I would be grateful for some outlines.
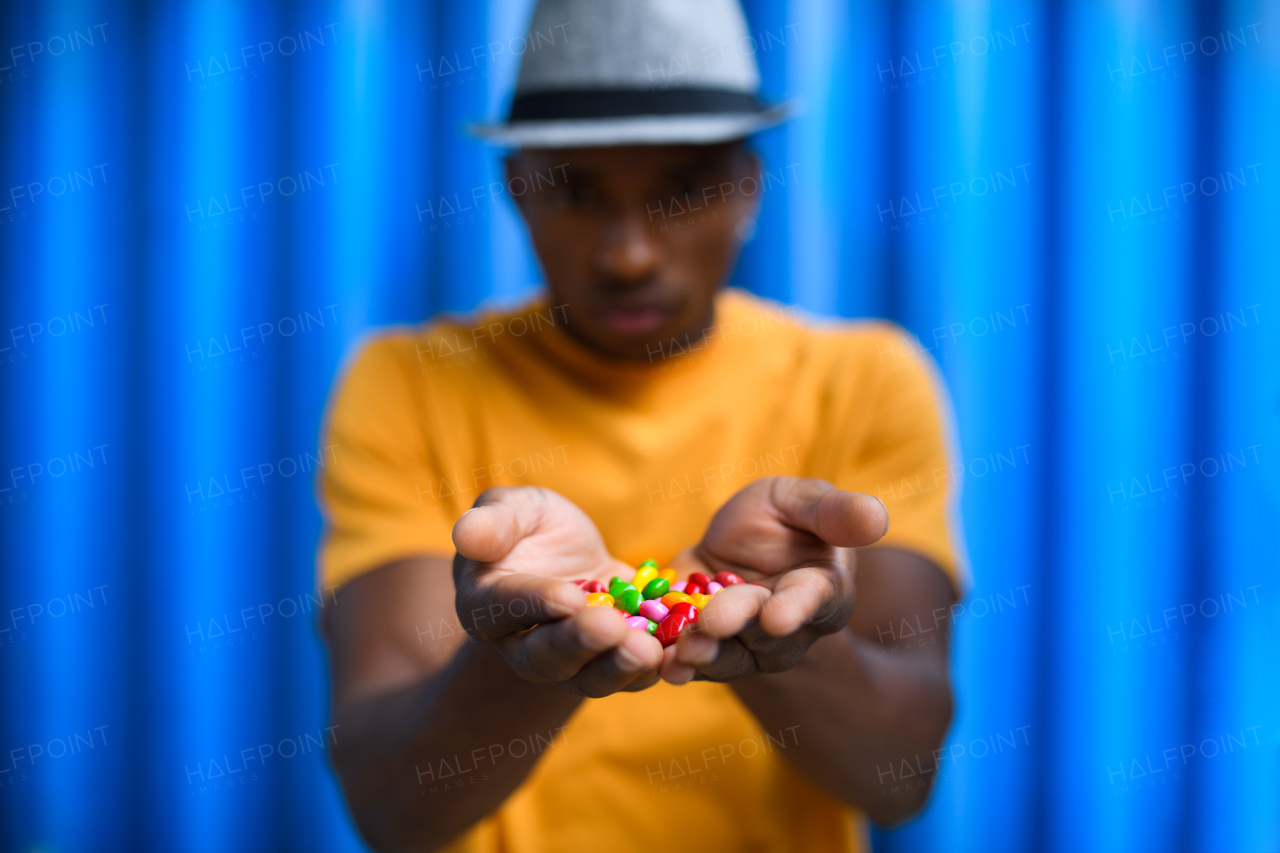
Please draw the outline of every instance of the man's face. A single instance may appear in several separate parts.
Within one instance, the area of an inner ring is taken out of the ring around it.
[[[759,191],[757,158],[741,144],[709,146],[657,146],[521,151],[507,159],[508,186],[518,178],[530,183],[530,189],[517,197],[556,303],[566,305],[567,331],[595,350],[614,359],[650,361],[671,338],[696,340],[712,323],[714,293],[729,274],[742,241],[739,235],[756,213]]]

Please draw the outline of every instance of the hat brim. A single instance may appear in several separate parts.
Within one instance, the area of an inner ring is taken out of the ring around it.
[[[631,145],[715,144],[743,138],[782,123],[794,115],[797,108],[793,100],[759,112],[698,114],[655,115],[578,119],[561,119],[469,125],[468,133],[494,145],[531,149],[609,147]]]

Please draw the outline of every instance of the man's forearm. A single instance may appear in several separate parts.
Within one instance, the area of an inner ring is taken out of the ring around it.
[[[944,735],[951,716],[951,696],[945,670],[927,656],[908,653],[886,655],[882,648],[846,629],[814,643],[799,666],[785,673],[752,677],[731,682],[733,689],[766,730],[794,728],[794,741],[787,746],[785,757],[812,782],[850,805],[863,809],[879,822],[896,822],[917,810],[927,796],[928,784],[883,786],[877,770],[888,764],[896,768],[903,760],[931,771],[933,753]]]
[[[530,774],[540,753],[566,735],[560,730],[582,700],[562,687],[520,680],[496,651],[480,643],[467,642],[445,668],[430,679],[353,703],[349,708],[335,710],[335,721],[346,735],[335,749],[335,762],[356,821],[368,841],[377,850],[428,850],[441,846],[494,810]],[[517,757],[507,747],[517,739],[534,745]]]

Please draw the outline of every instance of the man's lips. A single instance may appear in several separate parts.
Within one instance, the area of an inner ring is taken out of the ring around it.
[[[605,308],[600,315],[602,324],[617,334],[628,336],[638,336],[652,333],[668,322],[672,315],[670,311],[655,307],[617,308]]]

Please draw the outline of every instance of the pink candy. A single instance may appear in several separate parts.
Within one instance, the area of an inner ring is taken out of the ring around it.
[[[712,580],[708,585],[707,590],[707,594],[713,595],[724,589],[724,586]]]
[[[669,590],[676,592],[685,592],[687,585],[687,581],[680,581],[670,585]]]
[[[634,629],[647,630],[648,622],[649,620],[640,614],[635,616],[631,616],[626,619],[627,626]]]
[[[646,618],[655,622],[660,622],[665,618],[668,613],[668,608],[656,599],[644,601],[639,607],[638,612],[639,616]]]

